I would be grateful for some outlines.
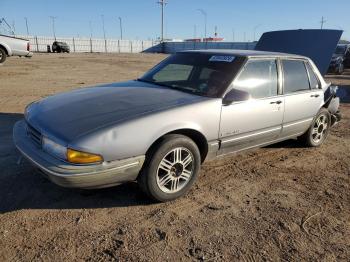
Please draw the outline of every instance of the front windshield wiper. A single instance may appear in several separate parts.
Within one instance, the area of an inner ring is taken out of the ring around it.
[[[140,78],[137,78],[139,79],[135,79],[138,81],[148,83],[153,84],[164,87],[172,88],[173,87],[165,84],[164,84],[156,82],[153,81]]]

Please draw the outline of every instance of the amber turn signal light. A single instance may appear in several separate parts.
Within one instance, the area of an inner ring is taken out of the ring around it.
[[[80,164],[84,164],[99,163],[103,161],[103,160],[102,156],[89,153],[85,152],[83,152],[71,149],[68,148],[67,153],[67,160],[72,163]]]

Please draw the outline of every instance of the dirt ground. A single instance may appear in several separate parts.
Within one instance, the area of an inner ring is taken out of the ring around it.
[[[173,202],[162,204],[151,203],[139,190],[135,182],[107,189],[90,191],[64,189],[53,184],[37,173],[16,151],[12,141],[12,128],[14,123],[23,117],[22,112],[27,104],[42,97],[66,90],[102,83],[135,78],[166,56],[145,54],[126,55],[86,54],[35,54],[32,59],[10,58],[0,68],[0,261],[66,261],[75,260],[98,261],[106,260],[137,261],[193,261],[197,260],[212,261],[272,261],[287,260],[350,261],[350,133],[350,100],[342,104],[343,120],[332,131],[325,144],[319,148],[303,148],[295,141],[288,141],[272,146],[222,158],[206,163],[202,168],[199,179],[191,191],[184,197]],[[343,76],[334,76],[327,79],[342,86],[342,92],[350,90],[350,70]]]

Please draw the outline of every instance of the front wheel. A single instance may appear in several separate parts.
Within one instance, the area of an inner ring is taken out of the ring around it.
[[[328,135],[330,130],[331,121],[331,117],[329,112],[326,108],[322,108],[317,115],[313,121],[310,127],[307,131],[302,137],[301,135],[301,139],[305,145],[311,147],[315,147],[319,146],[324,142]]]
[[[2,48],[0,48],[0,64],[5,62],[7,55],[4,49]]]
[[[189,138],[182,135],[173,134],[169,135],[166,135],[160,142],[146,157],[145,165],[138,179],[138,182],[142,190],[155,200],[162,202],[173,200],[185,194],[190,188],[197,178],[200,167],[201,159],[199,150],[196,144]]]

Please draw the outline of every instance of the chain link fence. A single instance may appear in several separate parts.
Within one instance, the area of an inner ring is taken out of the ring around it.
[[[70,52],[97,52],[120,53],[138,53],[143,51],[151,47],[155,44],[154,41],[148,40],[129,40],[107,39],[85,38],[79,38],[75,37],[69,38],[65,38],[57,37],[55,41],[54,37],[36,36],[16,35],[16,37],[24,38],[29,40],[31,47],[31,51],[36,52],[48,52],[48,45],[51,49],[53,41],[66,42],[70,48]]]

